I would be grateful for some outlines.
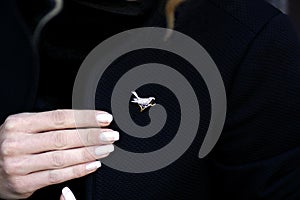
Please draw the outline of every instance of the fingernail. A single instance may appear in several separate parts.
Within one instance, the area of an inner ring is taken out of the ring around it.
[[[119,139],[119,132],[115,131],[111,131],[113,132],[102,132],[100,135],[100,140],[103,141],[108,141],[106,142],[111,141],[118,141]]]
[[[86,170],[91,171],[91,170],[95,170],[101,167],[101,162],[100,161],[96,161],[92,163],[91,163],[86,166]]]
[[[114,146],[112,145],[105,145],[103,146],[97,147],[95,150],[95,154],[99,156],[102,155],[104,155],[110,153],[114,151]]]
[[[76,200],[75,196],[74,195],[71,190],[67,187],[65,187],[64,189],[63,187],[62,193],[65,200]]]
[[[113,118],[111,114],[105,113],[101,113],[97,115],[96,118],[98,122],[103,123],[111,123],[113,120]]]

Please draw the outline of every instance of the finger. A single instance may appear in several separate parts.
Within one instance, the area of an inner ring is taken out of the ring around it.
[[[60,197],[60,200],[65,200],[65,199],[62,194]]]
[[[102,111],[86,110],[56,110],[54,111],[45,112],[37,113],[26,113],[15,115],[8,117],[4,124],[6,129],[17,131],[22,131],[30,133],[35,133],[55,130],[77,128],[85,128],[100,127],[104,127],[109,125],[113,119],[112,115],[108,113]]]
[[[65,200],[76,200],[76,199],[72,191],[67,187],[65,187],[64,189],[63,187],[62,194],[62,198]]]
[[[50,185],[61,183],[70,180],[82,177],[94,172],[101,166],[100,160],[95,162],[87,163],[61,169],[49,170],[32,173],[25,176],[19,177],[17,181],[18,185],[18,192],[23,193],[27,193],[32,192]]]
[[[12,161],[12,163],[15,163],[14,169],[10,170],[16,175],[24,175],[39,171],[54,169],[59,169],[84,163],[90,162],[101,159],[107,157],[110,153],[114,151],[114,147],[111,143],[110,145],[98,146],[84,148],[74,149],[62,151],[55,151],[29,156],[25,159],[16,161]]]
[[[90,128],[92,129],[80,129],[64,130],[54,131],[37,134],[32,134],[24,138],[17,148],[15,148],[15,154],[28,154],[37,153],[55,150],[61,150],[75,148],[92,146],[110,144],[118,140],[119,140],[119,132],[114,131],[110,129]]]

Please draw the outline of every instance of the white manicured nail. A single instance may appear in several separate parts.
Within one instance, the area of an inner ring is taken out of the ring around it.
[[[67,187],[65,187],[64,189],[63,187],[62,193],[65,200],[76,200],[75,196],[74,195],[71,190]]]
[[[96,161],[92,163],[91,163],[86,166],[86,170],[90,171],[93,170],[97,169],[101,167],[101,162],[100,161]]]
[[[102,132],[100,135],[100,140],[103,141],[118,141],[119,139],[119,132],[115,131],[111,131],[113,132]]]
[[[111,123],[113,120],[113,116],[111,114],[105,113],[101,113],[97,115],[96,118],[98,122],[103,123]]]
[[[114,146],[112,145],[103,145],[105,146],[100,146],[95,149],[95,154],[99,156],[102,155],[104,155],[110,153],[114,151]]]

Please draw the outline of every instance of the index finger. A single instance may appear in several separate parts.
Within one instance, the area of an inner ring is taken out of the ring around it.
[[[89,110],[56,110],[52,111],[37,113],[27,113],[19,114],[11,116],[6,120],[5,124],[6,128],[16,131],[22,131],[32,133],[44,132],[47,131],[64,129],[83,128],[87,128],[106,127],[111,123],[113,119],[112,115],[108,113],[103,111]]]

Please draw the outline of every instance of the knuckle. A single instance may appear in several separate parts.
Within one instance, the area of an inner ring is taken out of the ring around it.
[[[19,119],[18,115],[12,115],[6,118],[8,119],[5,120],[3,128],[7,131],[15,130],[19,121]]]
[[[85,175],[86,173],[82,168],[78,167],[74,167],[72,170],[73,176],[75,178],[79,178]]]
[[[22,194],[27,193],[26,189],[27,188],[22,186],[22,185],[16,185],[14,190],[16,190],[14,191],[18,194]]]
[[[95,157],[91,154],[87,148],[84,148],[81,152],[80,156],[81,155],[80,161],[81,160],[84,162],[88,162],[92,160],[94,160],[97,158]]]
[[[87,144],[91,144],[95,143],[95,138],[93,136],[94,132],[92,130],[88,130],[87,133],[81,138],[85,138],[87,140],[85,141]]]
[[[102,130],[98,129],[92,128],[94,129],[90,129],[86,130],[86,132],[79,138],[81,139],[83,144],[86,146],[101,144],[101,141],[97,138],[99,138],[99,134],[101,131]]]
[[[48,180],[50,184],[53,184],[60,183],[62,179],[62,175],[61,175],[55,170],[50,170],[48,174]]]
[[[16,174],[19,173],[20,169],[23,169],[20,166],[18,162],[14,161],[13,160],[13,159],[8,158],[4,158],[2,164],[2,168],[5,174],[11,176]]]
[[[10,139],[6,139],[2,142],[1,147],[1,155],[5,156],[9,156],[14,155],[14,154],[16,150],[18,145],[17,144],[16,140]]]
[[[12,179],[11,177],[8,183],[10,189],[16,193],[19,194],[27,193],[25,184],[23,182],[25,181],[21,181],[19,178],[13,177]]]
[[[25,193],[20,196],[21,199],[26,199],[30,197],[33,193],[34,192],[28,192],[30,193]]]
[[[54,142],[54,147],[60,149],[61,149],[67,146],[67,141],[66,134],[62,134],[64,133],[60,131],[53,133],[52,138],[53,144]]]
[[[55,126],[59,126],[59,127],[64,125],[66,120],[66,111],[62,110],[56,110],[50,113],[53,113],[51,114],[51,118],[53,122],[53,123]]]
[[[3,159],[2,166],[2,168],[5,174],[7,175],[11,175],[13,171],[12,168],[10,161],[7,159]]]
[[[62,152],[54,152],[54,154],[53,152],[51,156],[52,164],[53,166],[57,168],[61,168],[64,167],[65,163],[64,156]]]

